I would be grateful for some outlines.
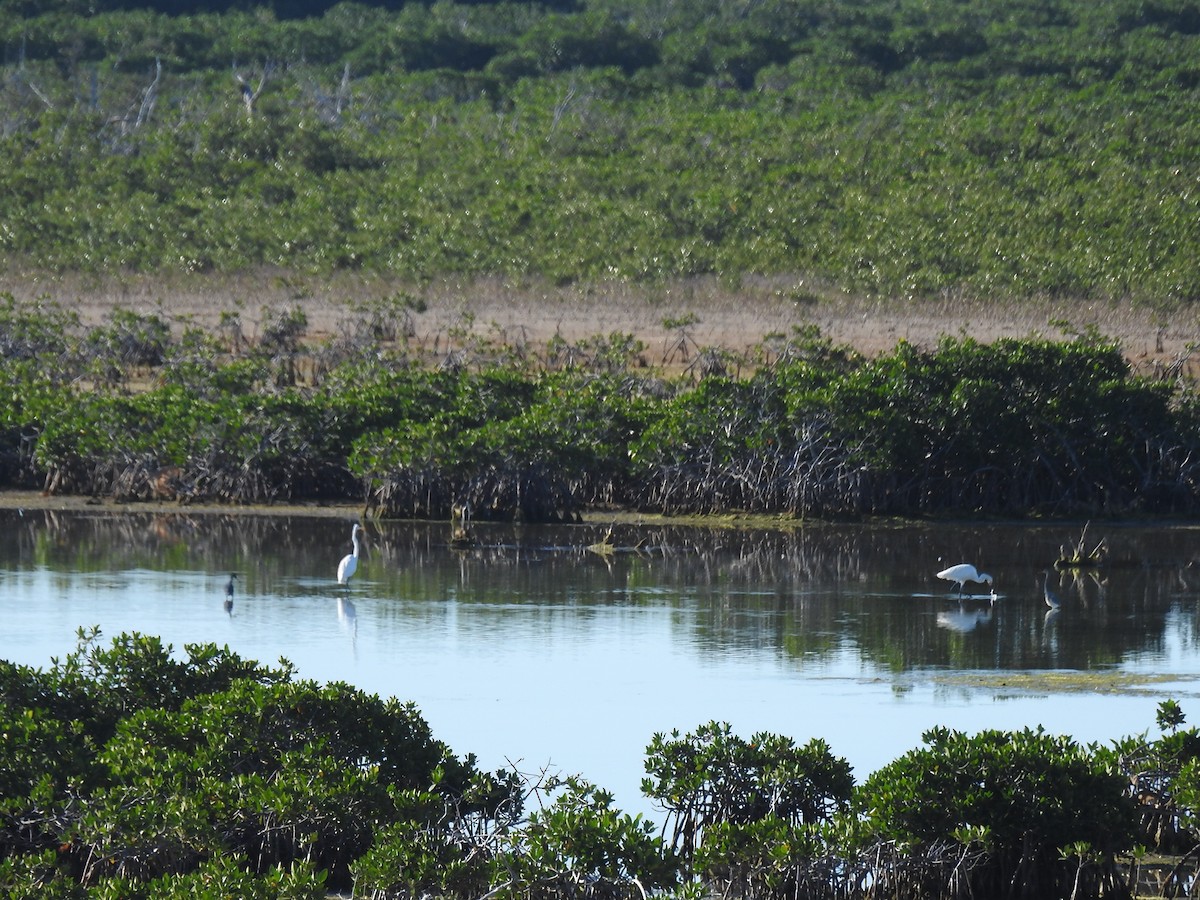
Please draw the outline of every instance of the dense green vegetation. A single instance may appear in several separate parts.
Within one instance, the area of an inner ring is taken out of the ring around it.
[[[647,749],[643,790],[667,815],[662,827],[614,808],[612,795],[576,776],[483,771],[436,740],[414,706],[363,694],[349,685],[298,681],[289,663],[268,668],[211,645],[187,645],[182,659],[155,638],[126,633],[103,647],[96,631],[81,630],[77,649],[45,670],[0,661],[0,898],[322,898],[332,889],[378,900],[417,898],[643,898],[647,896],[777,898],[1129,897],[1138,881],[1140,861],[1148,849],[1178,854],[1197,845],[1200,737],[1173,701],[1159,704],[1159,739],[1140,734],[1101,748],[1031,730],[968,735],[935,728],[922,744],[857,784],[848,765],[818,739],[800,746],[784,736],[760,733],[745,740],[714,721],[688,734],[654,735]],[[1165,886],[1178,890],[1187,876],[1181,870]]]
[[[664,3],[652,0],[358,4],[303,0],[269,2],[1,0],[0,154],[7,161],[0,174],[0,253],[14,270],[236,271],[264,265],[316,272],[357,267],[422,282],[453,274],[650,282],[713,272],[732,283],[755,273],[785,278],[781,299],[810,300],[829,287],[888,296],[962,295],[994,302],[1048,295],[1169,305],[1200,299],[1197,91],[1200,87],[1200,8],[1194,0],[1048,0],[1039,3],[888,0]]]
[[[480,519],[567,521],[591,504],[612,504],[665,513],[743,511],[803,517],[953,513],[1076,515],[1180,514],[1200,508],[1196,468],[1200,423],[1193,389],[1135,376],[1116,345],[1093,332],[1062,340],[1003,340],[990,345],[949,337],[927,352],[902,342],[889,354],[866,360],[807,331],[775,336],[754,352],[752,372],[733,378],[720,354],[699,354],[702,365],[670,380],[638,366],[639,344],[628,335],[522,350],[462,334],[462,344],[435,366],[402,341],[376,340],[388,304],[379,304],[345,335],[314,347],[303,345],[303,315],[276,312],[258,341],[248,345],[231,315],[224,340],[186,326],[178,336],[162,318],[117,311],[106,325],[85,329],[71,312],[48,304],[24,306],[8,298],[0,310],[0,486],[133,499],[248,503],[311,499],[363,502],[375,515],[446,518],[455,504],[469,504]]]

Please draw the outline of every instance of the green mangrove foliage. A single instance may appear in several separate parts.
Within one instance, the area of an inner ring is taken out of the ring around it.
[[[634,363],[631,338],[616,335],[568,349],[553,341],[540,351],[455,353],[449,364],[437,365],[394,340],[336,338],[314,348],[303,341],[305,324],[293,314],[273,312],[260,340],[220,342],[187,326],[176,337],[161,318],[117,311],[110,323],[88,330],[56,307],[20,306],[9,296],[1,310],[7,334],[0,352],[0,487],[39,487],[48,492],[109,496],[121,500],[252,503],[302,499],[360,501],[380,515],[445,518],[454,505],[468,504],[482,520],[570,521],[589,505],[612,504],[665,513],[745,511],[801,517],[970,513],[1066,515],[1183,514],[1200,508],[1196,463],[1200,416],[1192,386],[1135,376],[1116,344],[1091,331],[1065,340],[1005,339],[986,346],[968,338],[944,338],[931,350],[901,342],[889,353],[866,360],[804,329],[756,350],[757,364],[744,376],[690,371],[670,379]],[[52,353],[57,366],[38,363]]]
[[[763,733],[746,740],[736,737],[727,724],[712,722],[689,734],[655,735],[648,747],[643,793],[656,800],[666,814],[664,834],[670,833],[670,845],[687,867],[709,885],[720,885],[723,893],[739,896],[757,896],[764,888],[782,895],[801,894],[801,880],[796,877],[797,868],[807,868],[806,859],[826,857],[821,826],[847,811],[855,783],[847,761],[835,757],[826,743],[818,738],[801,747],[785,737]]]
[[[726,724],[711,722],[688,734],[655,735],[647,748],[645,791],[666,815],[662,828],[614,807],[612,794],[578,776],[480,771],[473,756],[458,757],[436,739],[413,705],[367,695],[345,684],[299,681],[289,664],[268,668],[211,645],[187,645],[181,658],[152,636],[123,634],[104,647],[95,629],[81,631],[77,649],[44,670],[0,661],[0,897],[74,900],[157,900],[164,897],[323,898],[333,891],[380,900],[500,898],[538,900],[569,896],[605,900],[722,895],[758,900],[911,897],[951,900],[972,897],[1130,897],[1144,850],[1200,847],[1195,729],[1185,729],[1177,703],[1160,705],[1161,739],[1125,738],[1110,748],[1087,747],[1040,731],[961,733],[934,728],[923,744],[856,785],[848,764],[818,738],[803,745],[768,732],[741,739]],[[1188,876],[1186,851],[1166,885],[1182,886]],[[1146,826],[1171,821],[1174,829],[1154,835]]]
[[[771,817],[789,824],[810,824],[826,820],[847,806],[854,780],[845,761],[834,758],[825,742],[816,739],[804,747],[797,747],[790,740],[767,734],[757,734],[747,741],[734,735],[726,723],[710,723],[691,734],[655,735],[648,749],[647,777],[642,784],[644,793],[658,800],[667,812],[673,847],[685,857],[691,858],[709,830],[721,824],[744,825]]]
[[[1133,845],[1134,807],[1128,779],[1072,740],[1026,729],[1018,732],[986,731],[974,736],[935,728],[924,735],[925,747],[910,752],[870,776],[855,797],[868,834],[894,842],[913,858],[932,854],[946,861],[945,847],[952,846],[963,855],[953,862],[958,871],[940,873],[938,879],[962,879],[967,894],[994,896],[1117,896],[1126,888],[1115,858]]]
[[[0,772],[5,788],[0,806],[0,883],[11,897],[33,884],[85,886],[109,885],[110,896],[156,897],[156,879],[198,873],[211,866],[279,881],[298,880],[310,897],[321,887],[337,888],[351,882],[350,866],[371,847],[382,825],[403,818],[417,796],[438,807],[437,823],[444,829],[475,830],[483,823],[506,822],[521,812],[522,788],[514,774],[479,772],[472,757],[458,758],[434,738],[414,706],[366,695],[348,686],[295,681],[290,666],[270,670],[210,645],[188,645],[186,661],[177,661],[158,639],[124,634],[104,650],[94,631],[81,634],[79,648],[47,671],[0,663],[4,748]]]
[[[1200,37],[1191,0],[962,4],[947,0],[857,0],[851,3],[769,0],[744,7],[707,0],[680,6],[642,0],[405,3],[237,2],[6,0],[0,4],[0,132],[1,256],[25,271],[231,272],[266,266],[310,272],[359,269],[427,280],[504,274],[568,281],[614,278],[650,283],[713,273],[734,283],[744,275],[802,276],[823,287],[891,296],[961,296],[1011,302],[1035,295],[1179,305],[1200,298],[1200,254],[1195,223]]]
[[[1140,841],[1146,846],[1173,853],[1195,852],[1200,825],[1193,811],[1200,796],[1197,777],[1200,772],[1200,733],[1195,728],[1181,729],[1185,717],[1175,701],[1165,701],[1159,706],[1158,725],[1167,733],[1154,742],[1141,735],[1117,742],[1111,751],[1113,763],[1122,771],[1128,773],[1134,797],[1138,804],[1137,828]]]

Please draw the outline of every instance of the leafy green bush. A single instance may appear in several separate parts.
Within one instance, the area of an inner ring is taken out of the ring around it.
[[[70,879],[121,896],[159,896],[196,885],[242,879],[264,893],[270,884],[299,896],[350,883],[350,866],[373,846],[379,829],[414,813],[407,795],[421,790],[442,807],[442,822],[511,825],[521,810],[521,784],[513,773],[480,773],[471,757],[460,759],[434,738],[413,705],[381,700],[341,684],[323,686],[291,680],[291,668],[266,669],[208,645],[187,647],[188,659],[176,661],[158,639],[122,634],[108,649],[96,645],[96,632],[84,632],[78,649],[47,672],[0,664],[0,730],[6,736],[0,751],[0,858],[23,857],[0,871],[18,894],[35,881],[57,884],[61,872],[65,897]]]
[[[946,846],[960,848],[963,860],[971,848],[983,849],[965,871],[956,871],[955,853],[947,854],[941,890],[952,893],[951,882],[964,880],[970,893],[1012,896],[1070,896],[1081,879],[1101,893],[1120,883],[1115,858],[1134,844],[1134,811],[1125,776],[1069,738],[1048,735],[1040,729],[1005,732],[988,730],[972,736],[938,727],[923,735],[924,747],[909,752],[871,775],[855,792],[853,803],[868,841],[895,842],[907,855],[941,857]]]
[[[1127,897],[1138,873],[1115,862],[1149,837],[1165,850],[1196,829],[1198,739],[1173,701],[1159,705],[1162,739],[1130,738],[1104,750],[1032,730],[964,734],[941,728],[926,732],[924,743],[855,785],[848,765],[817,738],[802,746],[780,735],[735,736],[727,724],[709,723],[688,734],[655,735],[647,750],[644,790],[667,814],[662,828],[612,807],[612,795],[582,778],[545,773],[532,785],[514,771],[484,772],[437,741],[413,705],[367,695],[347,685],[295,681],[289,664],[272,670],[209,645],[190,645],[181,660],[157,639],[124,634],[103,648],[95,631],[81,631],[79,648],[45,671],[0,662],[0,896],[61,898],[286,897],[308,900],[338,891],[384,900],[430,895],[459,900],[487,895],[507,898],[693,896],[715,893],[758,898],[904,896]],[[1147,793],[1161,801],[1149,818]]]
[[[407,791],[393,796],[401,812],[400,820],[390,824],[378,834],[370,850],[357,860],[353,867],[356,891],[378,900],[394,897],[404,898],[428,895],[455,897],[479,896],[485,893],[492,881],[497,835],[515,820],[520,807],[497,811],[497,829],[473,827],[480,824],[457,814],[444,796],[425,791]]]
[[[626,444],[639,428],[645,407],[614,377],[567,372],[533,376],[487,369],[479,373],[461,373],[448,382],[442,377],[443,400],[426,421],[419,418],[361,436],[350,457],[350,466],[368,485],[370,501],[388,515],[447,516],[453,503],[469,502],[480,518],[543,521],[571,519],[587,500],[613,500],[628,479]]]
[[[832,755],[826,742],[816,739],[801,747],[786,737],[764,733],[747,740],[734,736],[728,724],[711,722],[688,734],[655,735],[648,748],[643,793],[660,803],[667,814],[667,827],[672,835],[671,846],[688,863],[709,840],[709,832],[723,825],[746,826],[768,820],[786,825],[807,825],[826,821],[848,806],[854,780],[848,762]],[[730,832],[724,832],[719,840],[726,840]]]
[[[865,360],[824,340],[814,331],[772,336],[747,357],[756,364],[747,375],[732,375],[719,353],[699,354],[713,369],[696,368],[673,381],[630,367],[637,344],[618,334],[570,346],[552,341],[543,355],[457,335],[463,346],[434,369],[391,342],[385,351],[367,334],[310,348],[296,311],[272,313],[262,341],[248,348],[232,331],[227,345],[188,326],[176,338],[158,317],[122,316],[91,332],[59,319],[60,335],[38,330],[38,307],[13,303],[5,315],[13,326],[10,356],[0,360],[0,486],[41,485],[46,492],[103,495],[126,501],[263,503],[279,499],[363,500],[381,515],[444,518],[453,505],[469,504],[481,520],[572,521],[588,504],[614,504],[667,513],[745,511],[801,517],[959,513],[1022,515],[1185,513],[1200,507],[1196,463],[1200,424],[1194,392],[1188,385],[1134,376],[1118,345],[1091,330],[1066,340],[1004,339],[987,346],[969,338],[944,338],[931,350],[901,342],[890,352]],[[58,353],[71,376],[45,370],[22,346]]]
[[[1106,763],[1127,776],[1129,794],[1137,806],[1137,833],[1140,844],[1167,853],[1182,853],[1194,848],[1200,828],[1200,733],[1196,728],[1181,729],[1185,718],[1176,701],[1167,700],[1159,704],[1158,725],[1167,733],[1152,741],[1144,734],[1119,740],[1098,754]]]
[[[1133,378],[1116,344],[1090,337],[1064,342],[1006,339],[987,346],[969,339],[944,338],[932,353],[901,343],[893,353],[871,361],[831,387],[827,400],[839,428],[860,451],[865,464],[882,477],[875,479],[874,508],[942,508],[949,501],[962,507],[1007,512],[1047,508],[1060,514],[1072,509],[1101,511],[1130,504],[1145,488],[1153,439],[1170,431],[1168,386]]]
[[[612,807],[612,795],[579,778],[551,779],[545,786],[546,792],[557,794],[551,804],[532,813],[525,828],[513,834],[509,849],[499,861],[500,877],[504,878],[498,896],[547,900],[584,891],[590,896],[634,900],[675,887],[678,882],[678,863],[673,853],[654,836],[655,826],[639,816],[627,816]]]

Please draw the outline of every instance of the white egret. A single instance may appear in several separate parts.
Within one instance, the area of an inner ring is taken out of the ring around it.
[[[1044,579],[1043,584],[1043,592],[1045,601],[1048,607],[1052,610],[1058,610],[1061,606],[1061,601],[1059,597],[1055,592],[1051,590],[1048,583],[1049,571],[1047,570],[1043,572]]]
[[[968,563],[961,563],[938,572],[935,577],[952,582],[957,586],[957,592],[962,595],[965,582],[986,583],[991,586],[994,580],[990,574],[978,572],[975,566]]]
[[[359,546],[358,533],[361,525],[355,523],[352,530],[353,553],[347,555],[340,561],[337,571],[337,579],[340,584],[347,584],[357,568],[359,553]]]

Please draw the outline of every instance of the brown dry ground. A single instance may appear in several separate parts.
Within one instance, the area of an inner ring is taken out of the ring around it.
[[[942,336],[969,336],[985,342],[1004,337],[1041,337],[1055,339],[1090,327],[1118,341],[1137,370],[1151,372],[1186,360],[1189,374],[1191,345],[1200,341],[1200,313],[1185,309],[1170,313],[1126,306],[1065,301],[998,302],[868,300],[847,296],[794,277],[743,279],[734,286],[717,279],[696,279],[668,285],[638,286],[618,282],[560,287],[531,281],[476,280],[416,286],[376,276],[345,274],[324,278],[276,272],[231,275],[178,276],[167,279],[132,276],[2,276],[0,290],[23,300],[46,298],[78,310],[85,324],[100,324],[115,307],[215,329],[224,314],[237,313],[246,337],[253,340],[267,316],[300,307],[308,318],[308,340],[315,341],[346,331],[364,307],[398,295],[419,298],[425,309],[412,315],[413,341],[432,355],[463,346],[469,339],[541,348],[557,336],[570,343],[615,333],[632,335],[645,345],[644,360],[651,366],[686,364],[679,351],[679,319],[691,318],[689,352],[715,347],[741,355],[772,334],[788,334],[797,326],[816,326],[825,337],[869,355],[891,350],[901,340],[930,347]]]

